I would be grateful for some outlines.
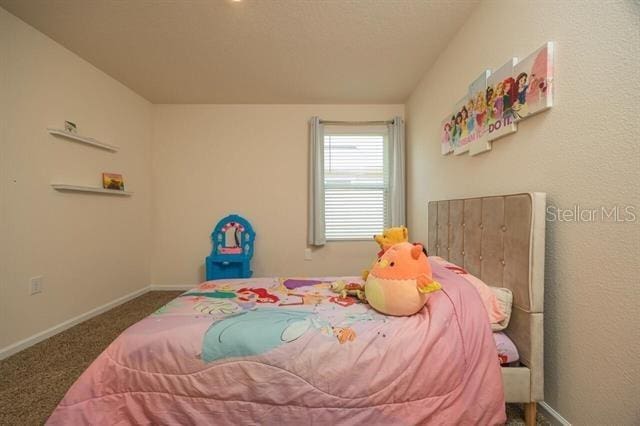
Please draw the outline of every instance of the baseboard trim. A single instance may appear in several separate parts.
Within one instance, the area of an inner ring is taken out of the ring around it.
[[[151,286],[147,286],[142,288],[91,310],[34,335],[23,340],[19,341],[4,348],[0,349],[0,360],[4,359],[10,356],[42,341],[74,326],[120,305],[132,299],[150,291]]]
[[[153,284],[149,286],[149,291],[171,291],[182,290],[186,291],[191,289],[195,287],[195,285],[155,285]]]
[[[571,426],[571,423],[569,422],[563,417],[554,409],[545,402],[543,401],[538,403],[539,408],[543,415],[555,426]]]

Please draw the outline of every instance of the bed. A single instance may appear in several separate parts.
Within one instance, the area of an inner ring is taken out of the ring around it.
[[[544,261],[546,195],[542,193],[523,193],[518,194],[433,201],[428,203],[428,251],[464,268],[470,273],[492,286],[509,288],[513,293],[513,308],[511,320],[505,332],[518,348],[521,365],[516,367],[502,367],[502,374],[506,402],[525,403],[525,418],[528,425],[535,424],[537,401],[543,401],[544,392],[543,343]]]
[[[508,332],[520,351],[524,367],[513,367],[501,374],[495,343],[478,292],[455,272],[434,263],[434,278],[442,284],[442,290],[431,295],[424,310],[411,317],[387,317],[352,299],[346,300],[332,292],[329,284],[339,279],[357,283],[358,277],[262,278],[208,281],[181,295],[152,315],[129,328],[112,343],[78,379],[49,418],[47,424],[344,424],[393,425],[412,424],[502,424],[505,420],[504,400],[534,401],[541,389],[541,366],[530,361],[542,344],[528,312],[514,313]],[[532,208],[539,195],[502,196],[503,215],[484,221],[485,230],[480,234],[481,263],[494,257],[495,241],[489,237],[495,222],[507,226],[500,239],[506,265],[511,261],[524,263],[506,255],[507,249],[516,251],[518,259],[533,252],[522,248],[521,237],[533,244],[532,234],[520,235],[521,222],[506,219],[512,212],[523,218],[528,199]],[[455,214],[458,200],[434,203],[438,212],[434,219],[430,208],[429,225],[436,225],[432,250],[447,259],[442,250],[456,248],[455,231],[448,232],[450,213]],[[482,218],[497,211],[494,197],[480,200]],[[519,276],[511,287],[519,304],[522,300]],[[509,287],[506,272],[494,283]],[[531,230],[535,229],[533,215],[528,221]],[[474,253],[470,236],[466,247]]]

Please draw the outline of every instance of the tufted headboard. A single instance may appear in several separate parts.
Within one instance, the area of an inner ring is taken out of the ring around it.
[[[531,379],[531,400],[541,400],[543,393],[543,316],[544,282],[545,213],[546,193],[524,193],[495,196],[435,201],[428,202],[428,255],[436,255],[460,266],[492,286],[509,288],[513,292],[514,300],[512,316],[509,326],[505,331],[518,347],[521,363],[530,368]]]

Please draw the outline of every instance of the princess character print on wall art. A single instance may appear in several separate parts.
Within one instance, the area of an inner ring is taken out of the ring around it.
[[[469,134],[468,125],[469,114],[466,106],[463,106],[463,107],[460,112],[461,122],[460,120],[461,134],[461,139],[465,139],[468,135]],[[461,140],[460,144],[463,145],[467,142]]]
[[[515,118],[513,107],[516,97],[516,92],[515,81],[513,77],[509,77],[503,81],[503,111],[502,118]]]
[[[487,90],[486,88],[488,103],[487,108],[491,116],[487,121],[488,138],[491,141],[516,131],[516,126],[515,121],[510,113],[511,97],[510,92],[512,86],[515,82],[512,76],[514,72],[514,66],[517,61],[516,57],[511,60],[493,72],[487,79]]]
[[[448,117],[441,121],[441,134],[440,138],[441,148],[441,154],[445,155],[449,153],[453,150],[453,134],[455,122],[455,117]]]
[[[454,154],[458,155],[463,152],[467,151],[468,147],[465,146],[469,143],[468,119],[469,113],[467,109],[468,96],[464,96],[455,104],[452,118],[454,118],[452,145]]]
[[[516,80],[517,87],[517,91],[518,95],[517,94],[518,103],[522,105],[526,104],[526,96],[527,90],[529,86],[527,83],[528,75],[524,72],[519,74]]]
[[[475,125],[469,137],[469,151],[470,155],[476,155],[491,149],[488,143],[487,132],[488,130],[486,121],[488,117],[485,98],[487,89],[487,77],[491,74],[490,70],[484,70],[469,86],[468,91],[469,103],[472,109],[471,115],[474,119]]]
[[[470,98],[468,102],[466,107],[467,117],[467,126],[468,134],[471,135],[474,133],[475,129],[475,109],[474,98]]]
[[[496,86],[493,107],[494,113],[494,117],[499,119],[503,119],[504,103],[504,98],[503,100],[504,92],[504,82],[500,81]]]
[[[441,151],[444,156],[452,151],[456,156],[467,152],[472,156],[491,150],[491,142],[505,135],[516,132],[517,122],[552,106],[554,42],[548,42],[521,61],[514,57],[493,72],[487,69],[469,85],[466,96],[455,104],[453,114],[450,119],[441,121]]]
[[[553,64],[553,42],[548,42],[515,66],[513,73],[516,77],[517,97],[514,107],[515,117],[519,120],[547,109],[552,106],[552,86]]]
[[[526,103],[527,95],[527,91],[529,87],[527,83],[528,79],[527,73],[521,71],[516,78],[515,83],[515,88],[516,98],[513,107],[514,114],[518,119],[528,115],[526,110],[527,106]]]
[[[447,121],[445,124],[444,128],[443,139],[447,146],[448,145],[449,145],[451,141],[451,133],[452,129],[450,123]]]
[[[475,109],[476,113],[476,123],[478,127],[478,131],[482,133],[486,127],[486,120],[488,119],[487,114],[487,109],[485,99],[482,92],[478,92],[476,99],[476,105]]]
[[[451,148],[454,148],[455,146],[455,123],[456,117],[455,119],[455,114],[452,114],[449,120],[449,122],[451,129],[451,143],[450,141]]]
[[[461,131],[462,116],[460,112],[459,112],[455,114],[454,119],[454,124],[452,136],[452,146],[455,148],[459,146],[459,143],[461,136],[462,129]]]
[[[487,86],[485,93],[485,100],[487,115],[485,124],[487,125],[494,119],[495,115],[494,103],[495,101],[495,92],[492,86]]]

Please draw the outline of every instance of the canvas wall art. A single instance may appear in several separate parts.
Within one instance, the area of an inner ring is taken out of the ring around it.
[[[516,120],[521,120],[552,107],[553,48],[553,44],[549,42],[516,65],[513,73],[515,80],[515,99],[513,105],[513,109]]]
[[[486,70],[470,84],[467,95],[456,103],[451,114],[441,121],[440,132],[441,154],[446,155],[452,152],[456,155],[468,152],[473,156],[490,150],[492,141],[517,131],[517,122],[551,107],[553,103],[553,65],[554,47],[553,41],[547,43],[520,62],[515,57],[493,72]]]

